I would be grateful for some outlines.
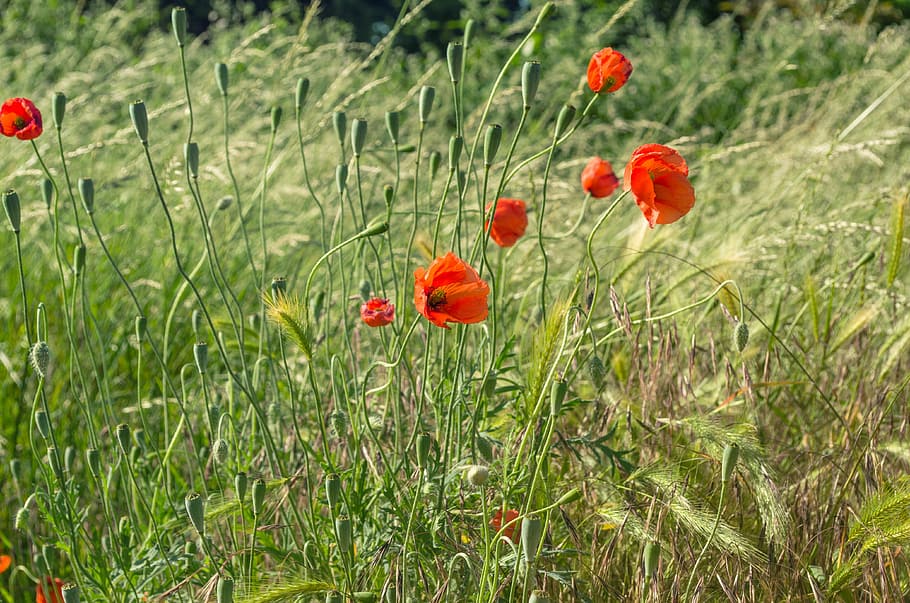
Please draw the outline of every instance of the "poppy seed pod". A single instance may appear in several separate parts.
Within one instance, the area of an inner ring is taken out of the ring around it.
[[[722,464],[722,482],[728,482],[735,468],[739,454],[739,447],[735,442],[726,446],[723,453]]]
[[[216,81],[219,91],[222,96],[226,96],[228,92],[228,82],[229,84],[228,68],[226,64],[218,62],[215,66],[214,72]]]
[[[429,434],[422,433],[417,436],[416,443],[416,459],[419,468],[426,469],[428,462],[430,449],[432,440]]]
[[[536,61],[524,63],[521,77],[522,89],[522,96],[525,110],[529,109],[536,96],[539,85],[541,73],[541,67],[540,63]]]
[[[576,108],[572,105],[567,104],[562,107],[557,118],[555,133],[555,137],[558,138],[564,134],[573,120],[576,114]]]
[[[194,142],[184,143],[184,154],[188,172],[194,179],[198,178],[199,156],[199,151],[198,144]]]
[[[130,104],[129,111],[134,128],[141,143],[146,144],[148,143],[149,126],[147,110],[145,103],[141,100],[137,100]]]
[[[326,495],[328,507],[332,510],[335,510],[342,497],[342,484],[341,479],[337,474],[333,473],[326,476],[325,481]]]
[[[48,463],[53,473],[61,483],[64,481],[64,476],[58,453],[56,447],[51,446],[47,448]]]
[[[539,517],[531,516],[524,519],[521,523],[521,535],[520,540],[525,559],[529,562],[536,560],[543,529],[543,525]]]
[[[659,562],[660,550],[660,543],[656,541],[652,540],[646,543],[644,548],[643,555],[644,575],[646,579],[650,580],[653,576],[657,568]]]
[[[451,82],[456,83],[460,80],[463,64],[463,59],[464,47],[462,44],[455,42],[449,42],[447,49],[447,61]]]
[[[489,477],[489,470],[486,466],[478,465],[473,465],[468,468],[466,475],[469,483],[474,486],[478,487],[484,485],[487,481]]]
[[[287,285],[287,281],[285,277],[279,277],[274,277],[271,282],[271,291],[273,299],[277,301],[279,299],[286,296]]]
[[[494,160],[499,148],[502,136],[502,127],[498,124],[490,124],[486,130],[484,140],[484,163],[486,167],[491,166]]]
[[[383,191],[384,198],[386,203],[387,207],[390,207],[394,198],[394,190],[393,186],[389,185],[385,185]]]
[[[432,110],[433,103],[435,96],[435,88],[430,86],[423,86],[420,91],[419,96],[419,101],[418,105],[419,111],[419,120],[422,126],[429,120],[430,114]]]
[[[187,29],[187,18],[185,8],[177,7],[172,10],[171,18],[172,22],[173,30],[178,46],[182,48],[185,44]]]
[[[352,524],[350,519],[346,516],[340,516],[335,521],[336,536],[339,549],[346,554],[350,552],[352,547]]]
[[[83,206],[87,214],[91,215],[94,210],[94,189],[93,180],[90,178],[80,178],[78,181],[77,186]]]
[[[363,150],[367,134],[368,123],[365,119],[355,118],[352,125],[351,135],[352,149],[355,157],[359,157]]]
[[[144,316],[137,316],[135,319],[135,331],[138,342],[143,342],[147,329],[147,318]]]
[[[347,120],[345,112],[341,111],[334,112],[332,117],[333,127],[339,144],[343,149],[345,144],[345,140]]]
[[[63,603],[80,603],[80,590],[78,585],[71,583],[63,584],[61,591],[63,599]]]
[[[120,448],[123,454],[128,454],[132,446],[131,435],[129,425],[122,423],[115,428],[115,435]]]
[[[295,94],[295,108],[299,117],[299,115],[306,101],[308,94],[310,83],[308,78],[299,78],[297,82]]]
[[[17,191],[10,189],[3,193],[3,202],[8,221],[13,232],[19,233],[21,224],[21,208],[20,201]]]
[[[430,177],[431,180],[435,178],[441,163],[441,153],[435,150],[431,152],[429,159]]]
[[[186,496],[185,501],[186,510],[192,524],[195,529],[200,536],[205,536],[205,523],[204,500],[200,494],[196,492],[192,492]]]
[[[67,473],[72,475],[72,471],[75,461],[76,451],[73,446],[67,446],[64,452],[64,468]]]
[[[206,342],[197,342],[193,348],[194,359],[198,373],[201,375],[205,375],[207,369],[208,353],[208,346]]]
[[[35,414],[35,420],[36,426],[41,436],[46,440],[50,438],[50,424],[48,415],[44,410],[38,409]]]
[[[279,106],[272,107],[270,116],[271,120],[271,132],[274,133],[276,132],[280,124],[283,113],[282,108]]]
[[[55,126],[58,130],[61,128],[65,114],[67,97],[64,93],[57,91],[54,95],[52,105],[52,116]]]
[[[259,516],[263,510],[264,501],[266,490],[266,482],[262,479],[256,479],[253,484],[251,497],[252,499],[252,508],[254,516]]]
[[[54,185],[52,181],[45,177],[42,181],[41,191],[42,193],[42,198],[45,204],[46,209],[50,209],[53,203],[54,199]]]
[[[450,172],[454,172],[458,166],[463,149],[464,143],[463,137],[455,135],[451,137],[449,143],[449,168]]]
[[[747,324],[740,320],[736,325],[734,331],[734,338],[736,349],[741,353],[745,348],[748,342],[749,336],[749,330]]]
[[[100,452],[95,448],[89,448],[86,452],[86,463],[88,466],[92,477],[96,479],[100,479]]]
[[[568,384],[566,380],[562,378],[558,378],[552,382],[550,396],[550,415],[554,417],[558,416],[560,412],[568,390]]]
[[[230,576],[223,575],[219,577],[216,592],[216,603],[233,603],[234,581]]]
[[[32,347],[30,351],[30,358],[32,365],[38,376],[42,378],[46,377],[49,363],[50,351],[48,344],[44,341],[37,341]]]
[[[241,502],[245,497],[246,492],[248,484],[248,478],[246,472],[236,472],[234,479],[234,484],[236,496]]]
[[[346,183],[348,175],[348,168],[346,164],[340,164],[336,166],[336,186],[338,191],[340,195],[343,195],[346,190]]]
[[[73,262],[74,275],[79,276],[83,272],[85,264],[86,248],[84,244],[77,244],[74,249]]]
[[[398,141],[400,121],[400,113],[397,111],[387,111],[385,115],[385,121],[388,133],[393,144],[393,145],[397,145]]]

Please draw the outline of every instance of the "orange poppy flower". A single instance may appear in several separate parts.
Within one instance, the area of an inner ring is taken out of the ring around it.
[[[584,191],[590,194],[595,198],[602,198],[611,195],[620,184],[609,162],[598,157],[594,157],[588,163],[583,170],[581,176],[581,181]]]
[[[608,47],[596,52],[590,60],[587,72],[588,86],[596,93],[613,93],[625,84],[633,70],[631,62],[622,54]]]
[[[62,589],[64,582],[58,578],[45,577],[44,582],[44,589],[40,583],[36,586],[36,603],[63,603]],[[45,595],[45,590],[47,593],[48,599]]]
[[[0,573],[4,572],[11,566],[12,560],[10,556],[6,555],[0,555]]]
[[[490,227],[489,222],[485,223],[485,229],[490,229],[490,236],[496,244],[502,247],[512,247],[525,232],[528,222],[525,203],[519,199],[501,198],[497,201],[495,213],[492,219],[492,227]],[[492,202],[487,205],[486,209],[487,213],[492,206]]]
[[[361,305],[360,311],[361,317],[364,323],[371,327],[381,327],[389,324],[394,321],[395,304],[390,304],[388,299],[380,298],[372,298]]]
[[[23,98],[11,98],[4,102],[0,110],[0,133],[8,137],[16,137],[22,140],[29,140],[39,137],[43,131],[41,113],[30,99]]]
[[[505,513],[505,522],[503,522],[503,514],[502,509],[498,509],[491,521],[491,525],[497,532],[502,529],[503,523],[508,524],[502,532],[503,535],[514,543],[517,543],[520,537],[520,530],[521,522],[516,520],[519,516],[518,511],[511,509],[507,509]]]
[[[444,256],[433,261],[427,269],[421,268],[415,269],[414,302],[419,312],[434,324],[443,328],[449,328],[446,323],[458,323],[467,324],[480,322],[486,319],[488,314],[487,300],[489,293],[489,285],[482,280],[477,272],[463,260],[449,252]]]
[[[691,210],[695,202],[695,192],[688,178],[688,168],[685,160],[676,150],[659,144],[646,144],[635,150],[624,172],[624,190],[631,190],[639,207],[652,228],[657,224],[669,224],[679,219]]]

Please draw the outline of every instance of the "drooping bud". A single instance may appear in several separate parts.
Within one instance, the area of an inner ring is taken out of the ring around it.
[[[228,459],[230,450],[228,442],[225,440],[220,438],[215,441],[213,448],[213,460],[220,465],[224,465]]]
[[[100,452],[95,448],[89,448],[86,452],[86,463],[88,466],[91,474],[94,479],[100,479]]]
[[[430,177],[431,180],[435,178],[441,163],[441,155],[442,154],[435,150],[431,152],[429,159]]]
[[[58,130],[62,127],[65,114],[67,98],[64,93],[59,91],[54,94],[52,105],[52,115],[55,126]]]
[[[295,98],[295,107],[298,117],[306,101],[308,94],[310,83],[308,79],[303,77],[298,79],[296,87]]]
[[[420,89],[418,106],[419,112],[419,120],[422,126],[428,122],[435,96],[435,88],[431,86],[424,86]]]
[[[656,571],[659,562],[660,552],[660,542],[653,540],[649,540],[645,545],[643,553],[644,574],[646,579],[650,580]]]
[[[366,120],[357,118],[353,121],[351,133],[352,149],[355,157],[359,157],[362,153],[366,138],[368,124]]]
[[[498,124],[492,124],[487,127],[484,140],[484,163],[486,167],[491,166],[499,149],[502,135],[502,127]]]
[[[428,465],[429,456],[432,440],[430,435],[426,433],[422,433],[417,436],[416,443],[416,458],[418,467],[422,469],[426,469]]]
[[[50,437],[50,423],[48,415],[43,409],[40,409],[35,412],[35,421],[38,431],[42,437],[47,441]]]
[[[266,490],[266,482],[262,479],[258,479],[254,481],[252,489],[252,507],[254,516],[258,516],[262,513]]]
[[[3,201],[6,214],[8,221],[13,232],[19,233],[21,224],[21,214],[20,201],[17,191],[10,189],[3,193]]]
[[[230,576],[224,575],[219,577],[216,592],[216,603],[233,603],[234,581]]]
[[[333,113],[332,119],[334,130],[339,144],[343,150],[345,143],[346,128],[347,120],[345,111],[337,111]]]
[[[270,116],[271,120],[271,132],[274,133],[276,132],[280,124],[283,112],[281,106],[272,107]]]
[[[196,142],[184,143],[184,150],[185,160],[189,174],[195,179],[198,179],[199,157],[199,148]]]
[[[215,79],[221,96],[226,96],[228,92],[228,82],[229,84],[228,68],[226,64],[220,62],[215,65]]]
[[[463,64],[464,45],[456,42],[449,42],[447,49],[447,60],[450,77],[450,79],[453,83],[457,83],[460,80]]]
[[[42,198],[45,204],[46,209],[50,209],[53,203],[54,199],[54,185],[52,181],[45,177],[42,181]]]
[[[562,378],[557,378],[552,382],[550,396],[550,415],[554,417],[558,416],[560,412],[568,390],[568,384],[566,380]]]
[[[186,510],[192,524],[195,529],[200,536],[205,536],[205,509],[204,511],[205,502],[202,496],[196,492],[192,492],[186,496],[185,501]]]
[[[573,488],[559,498],[555,505],[559,506],[566,505],[581,499],[582,495],[581,491],[577,488]]]
[[[346,516],[340,516],[335,521],[336,532],[338,548],[346,554],[351,551],[352,543],[352,524],[350,519]]]
[[[208,346],[206,342],[197,342],[193,348],[194,359],[198,373],[201,375],[205,375],[207,370],[208,352]]]
[[[230,196],[224,196],[219,199],[216,205],[216,210],[223,211],[229,208],[233,202],[233,198]]]
[[[526,110],[531,106],[536,96],[540,80],[541,68],[540,62],[535,61],[530,62],[526,62],[523,67],[521,79],[522,85],[522,95],[524,106]]]
[[[722,464],[722,482],[728,482],[735,468],[739,454],[739,446],[735,443],[731,443],[726,446],[723,453]]]
[[[449,147],[449,168],[450,172],[454,172],[457,169],[463,149],[464,141],[462,137],[457,135],[450,138]]]
[[[340,164],[336,166],[336,186],[338,191],[340,195],[343,195],[346,190],[346,185],[348,174],[348,168],[346,164]]]
[[[116,427],[115,431],[116,439],[123,454],[128,455],[132,445],[130,429],[127,424],[121,423]]]
[[[145,103],[141,100],[137,100],[130,104],[129,111],[134,128],[141,143],[146,144],[148,143],[149,124],[147,110]]]
[[[80,178],[78,181],[77,186],[83,206],[87,214],[91,215],[94,210],[94,189],[93,180],[90,178]]]
[[[172,14],[171,14],[173,30],[178,46],[182,48],[185,44],[187,29],[187,18],[185,8],[179,7],[172,9]]]
[[[555,137],[558,138],[562,136],[566,131],[571,123],[574,119],[576,112],[576,108],[572,105],[567,104],[562,107],[557,118],[555,133]]]
[[[467,471],[467,478],[470,484],[477,487],[484,485],[487,481],[489,477],[489,470],[486,466],[478,465],[471,465]]]
[[[606,379],[607,373],[606,369],[602,361],[598,355],[594,354],[589,359],[587,365],[589,377],[597,390],[600,391],[603,387]]]
[[[248,478],[246,472],[239,472],[235,474],[234,480],[235,492],[238,499],[242,501],[245,497],[246,492],[248,484]]]
[[[388,132],[393,145],[397,145],[399,136],[400,114],[398,111],[388,111],[385,115],[385,121]]]
[[[326,476],[325,483],[327,504],[330,509],[334,511],[341,500],[342,494],[342,484],[340,476],[334,473],[333,473]]]
[[[749,330],[747,324],[743,321],[738,321],[734,330],[734,339],[736,348],[741,354],[744,350],[749,340]]]
[[[542,535],[543,525],[541,519],[535,516],[530,516],[523,519],[521,523],[521,536],[520,540],[525,560],[530,563],[537,559],[537,553]]]
[[[30,358],[32,365],[38,376],[42,378],[46,377],[50,356],[50,350],[48,344],[44,341],[37,341],[32,347],[30,351]]]
[[[365,230],[360,233],[359,237],[369,237],[378,235],[383,234],[388,231],[389,227],[389,223],[385,221],[381,221],[373,225],[368,226]]]

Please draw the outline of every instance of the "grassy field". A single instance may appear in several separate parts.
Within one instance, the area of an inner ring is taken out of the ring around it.
[[[0,46],[8,66],[3,97],[30,97],[44,115],[44,133],[32,141],[3,138],[2,188],[17,191],[22,232],[3,229],[0,355],[0,569],[0,601],[29,603],[50,577],[66,582],[65,601],[633,601],[898,601],[910,597],[910,495],[907,397],[910,363],[905,216],[910,195],[910,27],[872,28],[856,6],[760,8],[743,31],[729,18],[705,25],[684,12],[663,26],[634,0],[610,11],[538,4],[517,22],[503,25],[477,7],[456,86],[444,55],[404,54],[393,45],[397,31],[419,31],[425,1],[414,4],[376,46],[353,43],[343,25],[306,13],[301,22],[279,14],[222,22],[180,46],[173,32],[148,28],[157,15],[141,2],[80,15],[64,5],[11,1],[0,21]],[[595,154],[609,160],[620,179],[634,149],[649,142],[669,145],[687,160],[697,203],[682,220],[650,229],[629,194],[590,199],[581,188],[580,171]],[[451,250],[475,268],[490,287],[488,318],[440,330],[414,308],[414,272]],[[525,200],[528,229],[512,248],[483,243],[484,207],[498,196]],[[591,54],[608,45],[623,53],[635,67],[626,85],[611,94],[593,95],[584,76]],[[371,296],[390,298],[396,309],[392,324],[372,329],[361,320],[360,305]],[[521,74],[528,60],[540,61],[540,88],[525,110]],[[567,103],[578,110],[555,146],[557,120]],[[136,133],[143,106],[148,116],[148,145]],[[491,148],[492,124],[502,125],[498,153]],[[464,139],[453,164],[451,138]]]

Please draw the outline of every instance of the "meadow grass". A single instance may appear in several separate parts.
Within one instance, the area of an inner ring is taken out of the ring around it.
[[[74,584],[81,600],[356,601],[902,600],[910,588],[904,547],[910,537],[906,394],[910,321],[906,316],[905,212],[910,193],[909,28],[878,30],[842,19],[841,9],[795,17],[766,6],[744,32],[729,18],[706,25],[683,13],[663,26],[632,0],[615,10],[586,10],[566,1],[542,18],[543,5],[500,28],[479,10],[455,88],[445,56],[401,54],[393,35],[419,23],[425,2],[416,3],[375,47],[351,42],[339,23],[267,15],[215,26],[179,46],[172,32],[143,33],[150,13],[142,3],[79,15],[68,8],[13,1],[4,16],[0,39],[10,69],[5,94],[32,98],[45,115],[45,131],[34,143],[4,138],[3,189],[16,189],[21,205],[21,233],[4,230],[0,355],[6,375],[0,387],[0,555],[11,554],[14,566],[0,576],[0,598],[27,602],[47,575]],[[630,197],[585,198],[578,175],[593,154],[609,159],[619,175],[634,148],[652,142],[671,145],[687,159],[698,201],[682,220],[650,230]],[[420,316],[413,305],[413,272],[450,250],[470,261],[492,285],[490,318],[444,331]],[[514,248],[479,245],[484,205],[499,195],[526,200],[531,224]],[[624,88],[593,100],[583,77],[591,54],[606,45],[623,51],[635,68]],[[360,304],[371,295],[390,298],[397,308],[393,324],[373,330],[360,321]],[[522,65],[533,58],[541,64],[540,89],[524,111]],[[550,154],[556,123],[566,103],[579,110],[563,142]],[[502,125],[498,153],[492,151],[490,124]],[[449,159],[454,135],[464,136],[457,162]],[[66,95],[65,111],[52,111],[56,90]],[[136,134],[146,109],[147,145]]]

